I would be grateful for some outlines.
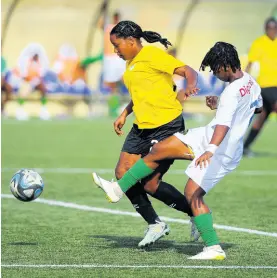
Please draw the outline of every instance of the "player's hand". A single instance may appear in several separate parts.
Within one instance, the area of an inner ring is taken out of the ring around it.
[[[207,151],[201,155],[195,162],[195,166],[198,167],[199,165],[201,170],[202,169],[204,165],[204,169],[205,168],[209,165],[211,157],[213,156],[213,153],[208,151]]]
[[[218,97],[216,96],[206,96],[206,105],[212,110],[213,110],[217,109],[218,99]]]
[[[126,117],[122,115],[120,115],[116,120],[114,123],[114,129],[115,131],[118,136],[121,136],[125,133],[121,130],[125,123],[126,119]]]
[[[187,87],[185,90],[185,95],[186,97],[193,96],[197,94],[198,94],[198,93],[200,89],[196,87]]]

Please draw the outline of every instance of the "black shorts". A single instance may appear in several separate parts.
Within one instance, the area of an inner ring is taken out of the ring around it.
[[[142,157],[148,154],[153,144],[163,140],[171,136],[177,132],[181,132],[185,130],[185,126],[184,121],[182,114],[180,116],[168,123],[159,127],[152,129],[139,129],[135,123],[127,136],[122,148],[122,152],[126,152],[132,154],[140,154]]]
[[[272,112],[274,106],[277,102],[277,87],[266,87],[268,88],[263,88],[261,89],[261,93],[263,100],[263,106],[265,110],[269,113]]]

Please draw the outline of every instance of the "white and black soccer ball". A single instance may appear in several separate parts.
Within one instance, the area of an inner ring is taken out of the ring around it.
[[[27,169],[22,169],[15,173],[10,182],[10,188],[13,195],[19,200],[25,202],[29,202],[33,200],[34,200],[40,196],[44,188],[44,183],[40,175],[35,171]]]

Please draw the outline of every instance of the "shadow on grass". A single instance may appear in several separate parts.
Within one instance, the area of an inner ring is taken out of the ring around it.
[[[151,252],[165,251],[168,250],[183,254],[190,255],[195,255],[203,250],[203,246],[202,242],[178,242],[171,240],[163,240],[161,239],[155,243],[155,244],[143,249],[141,249],[142,251]],[[88,245],[90,246],[108,249],[118,249],[123,248],[138,249],[138,243],[143,239],[140,237],[128,237],[124,236],[102,235],[94,235],[92,236],[88,236],[89,238],[98,239],[98,241],[93,242],[93,245]],[[220,244],[224,250],[228,250],[228,249],[233,247],[236,245],[229,243]]]
[[[8,243],[8,245],[17,246],[35,246],[39,244],[35,242],[10,242],[12,243]]]

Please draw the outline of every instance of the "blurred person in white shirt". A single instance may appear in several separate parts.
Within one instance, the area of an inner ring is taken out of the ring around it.
[[[46,106],[47,100],[46,96],[47,90],[43,81],[43,78],[49,68],[49,63],[47,55],[45,50],[41,44],[37,43],[29,43],[23,50],[18,58],[17,67],[11,71],[11,73],[7,80],[7,81],[14,90],[19,90],[22,85],[22,81],[27,82],[30,86],[30,91],[37,90],[41,93],[41,105],[40,118],[46,120],[50,118],[50,115],[48,111]],[[23,109],[24,99],[19,96],[19,103],[20,105],[16,113],[16,117],[20,120],[24,120],[28,119],[28,113]]]

